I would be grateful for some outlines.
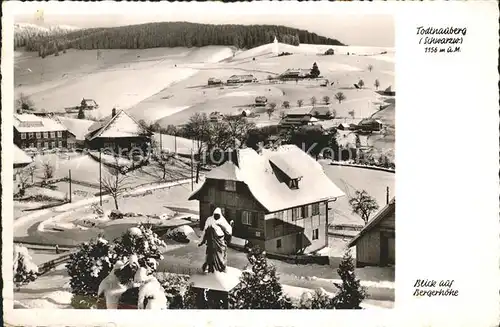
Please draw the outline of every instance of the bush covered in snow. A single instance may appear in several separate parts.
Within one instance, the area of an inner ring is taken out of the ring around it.
[[[333,300],[333,304],[336,309],[362,309],[360,305],[366,296],[366,289],[360,285],[360,280],[355,277],[355,267],[351,252],[349,249],[344,255],[337,271],[342,281],[342,284],[335,283],[339,291],[335,296]]]
[[[14,277],[14,283],[16,287],[20,287],[33,281],[38,277],[38,265],[34,264],[31,257],[28,252],[27,248],[23,246],[15,245],[14,248],[13,271]]]
[[[309,292],[303,293],[297,306],[298,309],[334,309],[333,298],[326,293],[323,289],[316,289],[313,293]]]
[[[188,284],[189,276],[187,275],[183,275],[168,273],[162,274],[157,274],[158,279],[165,292],[165,294],[169,303],[169,309],[195,309],[195,297],[193,292],[191,292],[191,285]]]
[[[250,270],[243,271],[240,284],[233,289],[229,295],[229,304],[231,308],[238,309],[291,309],[293,306],[290,298],[285,295],[276,272],[276,268],[268,263],[264,252],[257,247],[255,247],[249,251],[247,257],[251,266]]]
[[[67,272],[70,277],[70,285],[73,295],[96,296],[100,282],[108,275],[117,259],[116,254],[112,245],[102,238],[81,244],[77,252],[71,254],[69,260],[66,265]]]

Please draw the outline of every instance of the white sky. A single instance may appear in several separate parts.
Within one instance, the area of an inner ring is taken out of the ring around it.
[[[225,13],[213,11],[209,14],[197,12],[183,11],[171,11],[158,14],[128,15],[95,15],[58,15],[45,12],[43,21],[48,25],[57,25],[62,24],[83,27],[97,27],[127,25],[163,21],[183,21],[213,24],[268,24],[283,25],[296,28],[305,29],[323,36],[337,39],[344,43],[351,45],[370,46],[394,47],[394,20],[392,15],[384,14],[354,15],[311,14],[305,15],[259,15],[235,13],[229,16]],[[18,15],[15,22],[24,22],[35,23],[34,15]]]

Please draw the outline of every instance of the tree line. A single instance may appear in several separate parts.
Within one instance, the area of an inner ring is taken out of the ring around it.
[[[106,28],[92,28],[73,31],[60,35],[28,34],[14,44],[18,46],[24,46],[29,51],[38,51],[41,57],[69,48],[90,50],[97,49],[140,49],[160,47],[199,47],[211,45],[234,46],[238,48],[251,48],[270,43],[277,37],[280,42],[295,45],[302,43],[336,45],[343,45],[340,41],[303,30],[284,26],[272,25],[214,25],[183,22],[162,22]]]

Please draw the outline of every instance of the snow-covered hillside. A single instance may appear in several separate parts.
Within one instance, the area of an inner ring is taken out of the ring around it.
[[[78,27],[67,25],[40,25],[29,23],[14,23],[14,34],[19,33],[38,34],[42,35],[57,34],[61,34],[81,29]]]

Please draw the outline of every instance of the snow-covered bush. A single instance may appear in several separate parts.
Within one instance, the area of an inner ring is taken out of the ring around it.
[[[276,272],[276,268],[268,263],[264,253],[257,246],[249,251],[247,257],[251,266],[251,270],[243,271],[240,283],[229,293],[229,304],[231,308],[238,309],[292,309],[292,302],[284,293]]]
[[[16,287],[19,287],[35,280],[38,276],[38,265],[34,264],[31,257],[28,252],[27,248],[23,246],[15,245],[14,248],[13,273],[14,273],[14,283]]]
[[[169,303],[169,309],[181,309],[196,308],[192,305],[190,300],[194,301],[194,296],[192,300],[190,294],[191,287],[188,282],[190,276],[170,273],[166,273],[162,274],[157,274],[157,277],[164,290]]]
[[[304,292],[301,297],[297,309],[334,309],[333,302],[333,298],[328,295],[323,289],[315,289],[314,293],[308,292]]]
[[[189,243],[190,239],[189,241],[188,235],[195,233],[193,229],[189,226],[185,225],[184,226],[180,226],[176,228],[170,230],[165,234],[165,238],[173,240],[177,242],[184,243]]]
[[[161,252],[161,248],[166,246],[165,242],[160,239],[157,234],[153,232],[150,225],[139,224],[139,226],[130,228],[115,244],[115,252],[119,258],[127,258],[134,253],[137,257],[138,262],[141,267],[147,267],[155,272],[159,261],[163,259]]]
[[[69,260],[66,265],[67,271],[70,278],[70,284],[71,290],[74,295],[91,296],[96,296],[100,282],[108,275],[117,259],[116,254],[112,245],[102,238],[81,244],[77,252],[71,254]]]
[[[342,284],[334,283],[339,290],[339,291],[335,296],[333,300],[333,304],[336,309],[362,309],[360,305],[366,296],[366,289],[360,285],[360,280],[355,277],[355,268],[353,258],[350,250],[347,250],[344,255],[337,271],[342,281]]]

